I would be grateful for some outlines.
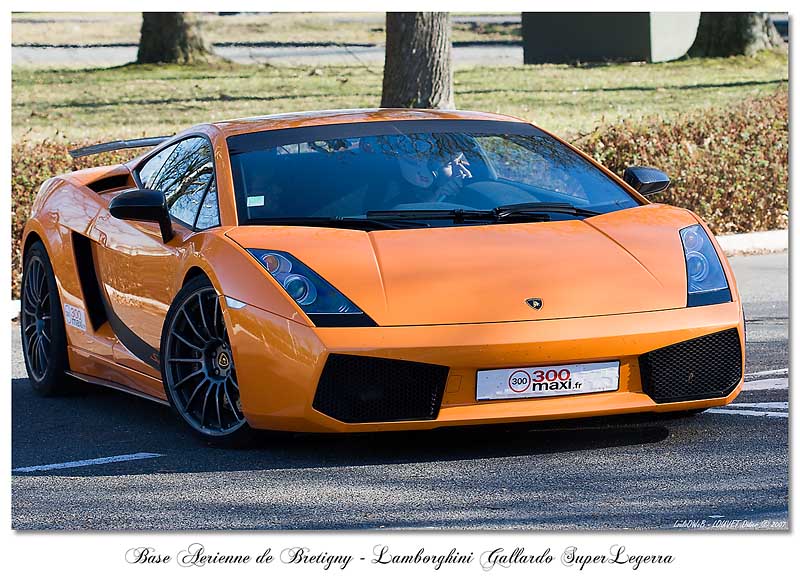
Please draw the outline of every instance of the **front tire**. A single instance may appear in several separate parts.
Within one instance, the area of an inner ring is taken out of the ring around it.
[[[27,251],[24,260],[21,297],[20,327],[24,359],[29,380],[35,392],[42,396],[54,396],[66,393],[73,384],[73,379],[66,375],[68,364],[66,332],[57,285],[52,266],[43,243],[37,240]]]
[[[161,370],[166,394],[172,407],[193,433],[207,443],[222,446],[240,446],[249,442],[253,434],[242,413],[239,388],[229,340],[216,290],[206,277],[198,277],[190,281],[179,291],[168,312],[161,340]]]

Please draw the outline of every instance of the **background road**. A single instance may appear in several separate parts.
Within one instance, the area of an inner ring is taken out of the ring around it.
[[[86,384],[76,396],[42,400],[32,395],[24,370],[16,323],[12,359],[13,468],[12,487],[12,524],[17,529],[65,528],[69,529],[300,528],[673,528],[681,520],[746,520],[745,527],[788,529],[788,254],[735,257],[732,262],[745,303],[747,334],[747,388],[732,406],[687,419],[639,421],[635,423],[582,422],[578,424],[502,429],[477,428],[396,435],[346,436],[284,436],[267,438],[254,449],[235,451],[204,448],[182,429],[167,407]],[[29,467],[137,453],[160,455],[123,462],[33,470]]]
[[[277,66],[340,65],[360,65],[382,67],[384,62],[384,46],[377,44],[356,44],[328,43],[324,46],[312,46],[288,43],[249,43],[229,42],[216,44],[212,47],[217,55],[234,62],[245,64],[269,64]],[[16,66],[95,67],[119,66],[135,61],[138,47],[132,43],[122,43],[100,46],[96,45],[80,46],[48,45],[44,29],[41,42],[35,45],[17,44],[12,45],[12,64]],[[473,43],[453,43],[453,60],[456,67],[481,65],[504,66],[518,66],[523,64],[523,51],[521,41],[515,37],[506,41],[484,41]],[[454,22],[481,24],[520,24],[520,14],[488,15],[453,16]],[[385,18],[382,12],[343,18],[362,22],[364,26],[383,25]],[[772,17],[780,34],[788,42],[788,16],[784,13],[774,13]]]
[[[324,66],[359,65],[383,67],[385,52],[383,45],[358,45],[332,44],[324,46],[308,46],[289,44],[268,43],[263,46],[248,44],[214,45],[214,52],[221,57],[239,64],[269,64],[275,66]],[[136,61],[138,46],[66,47],[13,46],[12,51],[12,65],[17,66],[79,67],[104,67],[119,66]],[[453,49],[453,62],[456,67],[481,65],[504,66],[521,66],[523,62],[523,46],[490,42],[464,46],[455,45]]]

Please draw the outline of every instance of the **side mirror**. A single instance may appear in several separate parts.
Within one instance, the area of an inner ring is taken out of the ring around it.
[[[145,189],[133,189],[122,192],[112,199],[109,205],[109,210],[112,216],[119,219],[159,223],[162,238],[165,243],[172,239],[174,235],[165,196],[161,191]]]
[[[642,195],[648,195],[660,192],[666,190],[670,184],[670,179],[666,174],[656,168],[633,166],[625,169],[623,175],[623,180]]]

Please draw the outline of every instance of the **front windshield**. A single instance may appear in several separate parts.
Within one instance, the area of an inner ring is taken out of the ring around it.
[[[431,211],[484,211],[521,204],[562,205],[602,213],[639,205],[625,190],[587,160],[548,135],[525,123],[455,120],[374,122],[267,131],[228,138],[240,224],[279,223],[281,219],[368,218],[368,214]],[[576,215],[565,215],[554,219],[572,219]]]

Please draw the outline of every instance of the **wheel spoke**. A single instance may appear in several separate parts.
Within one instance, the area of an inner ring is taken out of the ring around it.
[[[47,355],[46,350],[44,346],[44,342],[40,339],[38,343],[38,349],[40,353],[40,364],[44,371],[47,366]]]
[[[195,350],[199,352],[203,352],[202,348],[199,347],[190,342],[179,334],[177,331],[173,330],[171,334],[180,340],[185,344]]]
[[[41,345],[41,337],[37,334],[35,343],[33,347],[34,360],[35,366],[35,370],[40,374],[43,368],[43,364],[41,358],[40,343]]]
[[[208,338],[200,333],[191,320],[188,315],[184,308],[181,308],[180,312],[181,312],[192,331],[204,343],[208,342]]]
[[[31,367],[33,367],[36,355],[36,343],[38,340],[38,334],[34,333],[34,334],[29,341],[27,347],[26,345],[26,350]]]
[[[37,272],[37,278],[38,276],[37,285],[37,290],[40,298],[44,296],[47,290],[46,287],[46,277],[43,271],[41,264],[38,265]]]
[[[201,410],[200,425],[205,427],[205,423],[206,411],[208,402],[208,398],[214,384],[209,381],[209,385],[206,391],[203,399],[202,412]]]
[[[215,398],[216,408],[218,419],[219,428],[223,430],[223,425],[222,420],[220,402],[221,395],[220,388],[220,381],[215,384]]]
[[[239,415],[236,404],[231,398],[227,388],[227,380],[231,380],[228,378],[223,384],[223,388],[226,398],[235,417],[238,423],[241,419]]]
[[[24,293],[27,303],[34,305],[38,305],[39,298],[34,288],[33,284],[28,284],[25,288]]]
[[[205,315],[205,311],[202,299],[202,294],[198,292],[197,296],[202,324],[204,328],[208,334],[209,338],[215,337],[208,326]]]
[[[178,381],[174,386],[174,388],[176,388],[188,380],[198,375],[199,374],[203,374],[204,370],[203,369],[199,369]],[[188,404],[187,402],[187,406],[188,408]]]
[[[194,390],[189,398],[186,403],[185,407],[188,413],[188,411],[191,403],[196,395],[200,390],[200,389],[206,381],[205,377],[204,379],[199,382],[196,386]],[[187,378],[183,379],[186,380]]]
[[[203,362],[202,358],[168,358],[167,361],[171,363],[201,363]]]
[[[38,283],[36,275],[37,267],[37,261],[33,261],[30,266],[26,279],[26,290],[31,298],[35,298],[38,302],[38,295],[35,289],[38,287]]]

